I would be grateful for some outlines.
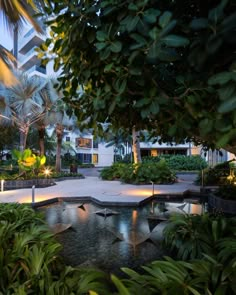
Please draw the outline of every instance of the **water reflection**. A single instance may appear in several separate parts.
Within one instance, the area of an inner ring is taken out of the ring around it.
[[[152,203],[142,207],[134,208],[128,207],[108,208],[104,208],[97,206],[92,203],[79,203],[65,202],[41,208],[45,213],[46,219],[49,225],[53,227],[57,224],[71,225],[73,231],[69,229],[57,234],[57,239],[64,245],[62,253],[67,263],[74,266],[81,265],[87,265],[97,266],[108,271],[118,272],[121,266],[134,268],[163,256],[163,250],[161,247],[162,231],[164,227],[168,216],[173,212],[184,212],[188,211],[188,203],[171,203],[157,202],[155,199]],[[201,211],[201,205],[197,204],[191,204],[190,211],[194,214]],[[96,213],[101,212],[101,215]]]

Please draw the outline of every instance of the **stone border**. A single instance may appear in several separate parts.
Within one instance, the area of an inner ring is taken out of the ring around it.
[[[64,197],[54,198],[38,202],[32,203],[31,204],[33,208],[37,208],[43,206],[55,203],[64,201],[73,202],[92,202],[100,206],[119,207],[131,207],[135,206],[138,207],[146,205],[148,203],[154,199],[156,199],[162,201],[176,201],[176,202],[185,200],[187,195],[191,194],[191,198],[199,198],[199,201],[202,195],[198,193],[192,192],[188,190],[184,192],[177,194],[164,194],[158,195],[156,194],[145,199],[137,202],[123,202],[105,201],[101,201],[95,198],[90,196],[86,196],[78,197],[77,196],[71,197]],[[175,197],[178,196],[178,198]]]
[[[34,185],[38,188],[46,187],[50,186],[55,185],[55,180],[51,178],[41,178],[43,179],[38,179],[20,180],[5,180],[4,183],[4,190],[10,190],[17,189],[30,188]]]
[[[40,178],[36,179],[20,180],[4,180],[4,190],[12,190],[16,189],[31,188],[34,184],[36,188],[42,188],[51,186],[56,184],[56,182],[67,180],[82,179],[86,178],[82,175],[81,176],[77,176],[73,177],[74,176],[55,178]]]
[[[236,201],[230,200],[226,200],[216,196],[213,194],[209,194],[208,199],[208,203],[212,208],[223,212],[224,213],[232,214],[235,215],[236,213]]]

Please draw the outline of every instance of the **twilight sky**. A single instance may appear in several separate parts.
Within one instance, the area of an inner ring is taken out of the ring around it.
[[[10,33],[6,28],[4,23],[2,19],[2,15],[0,12],[0,44],[7,48],[9,50],[11,50],[13,46],[13,42],[12,37]],[[25,23],[25,27],[30,27],[30,26],[26,21]],[[22,29],[24,29],[23,26]]]
[[[4,46],[9,50],[13,49],[12,48],[12,37],[11,37],[9,32],[5,29],[3,24],[2,23],[2,22],[0,18],[0,44]]]

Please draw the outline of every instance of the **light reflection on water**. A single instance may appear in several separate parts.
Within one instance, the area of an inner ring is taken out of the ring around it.
[[[119,212],[119,214],[104,217],[94,213],[103,208],[88,202],[83,205],[83,209],[80,208],[81,203],[63,202],[43,207],[39,210],[45,211],[46,220],[50,226],[60,223],[65,224],[71,224],[71,227],[65,231],[56,235],[57,239],[63,244],[62,256],[64,257],[66,263],[75,266],[81,265],[86,266],[95,266],[107,271],[119,273],[119,267],[127,267],[136,268],[153,260],[161,258],[165,254],[161,248],[162,230],[167,222],[157,222],[147,219],[155,216],[166,217],[172,212],[186,212],[201,213],[203,210],[201,204],[165,203],[155,201],[142,207],[112,207],[112,210]]]

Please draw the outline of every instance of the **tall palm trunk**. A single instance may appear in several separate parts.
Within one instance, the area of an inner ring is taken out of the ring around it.
[[[61,170],[61,148],[62,144],[63,130],[63,126],[61,124],[57,124],[56,129],[57,141],[56,158],[56,166],[55,168],[56,172],[60,172]]]
[[[44,139],[45,137],[45,125],[41,125],[38,129],[39,146],[39,148],[41,157],[43,155],[45,155],[45,146],[44,142],[45,143]]]
[[[20,151],[24,151],[26,148],[27,138],[29,130],[29,126],[23,126],[25,127],[21,129],[20,132]]]
[[[17,65],[18,53],[18,24],[15,24],[13,34],[13,54],[15,58],[14,65],[15,69],[17,69]]]
[[[24,131],[20,131],[20,151],[22,152],[24,150],[25,146],[25,135]]]
[[[142,161],[141,159],[140,144],[139,136],[140,132],[135,130],[137,129],[133,125],[132,132],[132,145],[133,149],[134,163],[141,163]]]

